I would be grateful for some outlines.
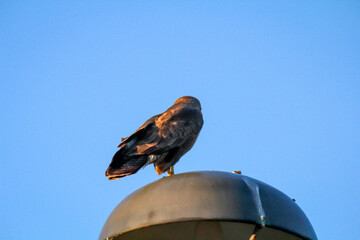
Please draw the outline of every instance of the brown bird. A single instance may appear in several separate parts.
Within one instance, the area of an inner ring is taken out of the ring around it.
[[[119,146],[120,148],[115,154],[105,174],[105,176],[112,180],[134,174],[141,168],[153,163],[157,174],[161,174],[167,171],[169,176],[174,174],[174,166],[182,156],[192,148],[198,136],[203,125],[203,119],[201,111],[201,106],[199,100],[194,97],[189,96],[185,96],[176,100],[174,104],[164,112],[154,116],[148,120],[134,133],[127,138],[123,138]]]

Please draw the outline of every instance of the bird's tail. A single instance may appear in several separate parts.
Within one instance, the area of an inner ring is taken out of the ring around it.
[[[116,152],[108,168],[105,173],[105,176],[109,178],[109,180],[113,180],[134,174],[142,167],[148,162],[148,156],[144,155],[137,156],[133,156],[128,158],[125,158],[123,153],[123,149],[120,149],[120,150]]]

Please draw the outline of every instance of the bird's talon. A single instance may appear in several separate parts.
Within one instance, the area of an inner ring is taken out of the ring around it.
[[[174,175],[174,167],[172,166],[167,170],[168,176]]]

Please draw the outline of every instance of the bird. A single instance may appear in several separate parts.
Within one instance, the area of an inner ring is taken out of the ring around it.
[[[149,164],[153,164],[155,168],[156,173],[160,175],[167,171],[169,177],[174,174],[174,166],[184,154],[188,152],[194,145],[198,137],[204,123],[202,114],[200,101],[196,98],[191,96],[184,96],[177,99],[174,104],[165,111],[150,118],[144,123],[130,136],[122,139],[118,147],[120,148],[114,155],[110,164],[105,173],[109,180],[113,180],[134,174]]]

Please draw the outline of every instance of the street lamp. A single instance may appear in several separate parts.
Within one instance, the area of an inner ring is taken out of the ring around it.
[[[104,225],[98,240],[181,240],[185,239],[202,240],[280,240],[318,240],[311,224],[306,216],[295,201],[276,189],[262,182],[240,174],[215,171],[201,171],[173,175],[158,180],[137,190],[125,198],[113,211]]]

